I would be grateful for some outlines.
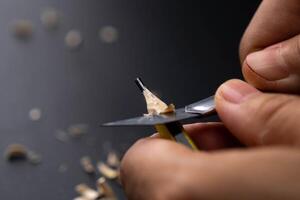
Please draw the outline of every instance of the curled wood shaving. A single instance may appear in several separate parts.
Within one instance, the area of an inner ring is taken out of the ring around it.
[[[42,157],[38,154],[35,152],[30,150],[30,151],[27,152],[27,155],[29,162],[35,165],[37,165],[41,163],[42,159]]]
[[[100,193],[100,191],[103,193],[104,199],[116,200],[117,198],[113,190],[109,184],[107,183],[105,178],[104,177],[100,177],[97,181],[97,189]]]
[[[111,179],[115,179],[119,177],[119,170],[115,169],[114,169],[110,167],[106,164],[102,162],[98,162],[97,167],[100,173],[104,175],[106,178]]]
[[[100,40],[106,43],[112,43],[116,41],[117,41],[118,37],[118,30],[113,26],[105,26],[100,29],[98,35],[99,33],[99,36]]]
[[[23,145],[19,144],[12,144],[8,146],[5,151],[4,155],[7,160],[26,159],[27,158],[27,154],[28,152],[27,148]]]
[[[120,165],[120,160],[117,154],[115,153],[117,152],[112,151],[110,152],[109,153],[107,157],[107,164],[112,167],[119,167]]]
[[[54,8],[45,8],[41,14],[40,19],[42,23],[45,27],[46,28],[50,30],[57,28],[59,24],[60,20],[60,13]]]
[[[30,20],[24,19],[20,19],[12,22],[11,29],[13,33],[15,36],[16,37],[20,39],[27,39],[31,37],[32,37],[33,33],[33,28],[34,30],[33,24]]]
[[[72,200],[90,200],[81,196],[77,197],[76,197]]]
[[[70,136],[75,137],[79,137],[87,133],[88,131],[88,125],[86,124],[73,124],[75,125],[71,125],[68,129],[68,132]]]
[[[95,169],[90,158],[91,157],[85,156],[80,159],[80,163],[82,167],[85,172],[91,174],[95,172]]]
[[[99,196],[99,192],[91,188],[85,184],[82,183],[82,184],[77,185],[75,188],[75,189],[81,196],[81,198],[88,200],[94,200],[98,198]]]
[[[83,41],[83,39],[80,31],[76,30],[71,30],[66,34],[65,39],[65,44],[68,48],[72,49],[76,49],[80,47],[82,45]]]
[[[28,115],[30,119],[30,120],[35,121],[36,121],[40,120],[42,116],[42,112],[40,108],[33,108],[29,111]]]

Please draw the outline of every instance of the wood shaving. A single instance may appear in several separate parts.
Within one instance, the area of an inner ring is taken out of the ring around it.
[[[120,166],[120,160],[116,153],[117,152],[112,151],[110,152],[109,153],[107,157],[107,164],[112,167],[116,167],[116,168]]]
[[[116,200],[117,198],[113,190],[109,184],[107,183],[105,178],[104,177],[100,177],[97,181],[97,190],[102,192],[104,196],[104,199]]]
[[[90,158],[91,157],[85,156],[80,159],[80,163],[83,169],[86,173],[91,174],[95,172],[95,169]]]
[[[33,151],[29,151],[28,150],[27,155],[29,162],[35,165],[40,164],[42,160],[41,156],[35,152]]]
[[[88,131],[88,125],[86,124],[73,124],[75,125],[71,125],[68,129],[68,132],[70,136],[75,137],[79,137],[87,133]]]
[[[20,144],[10,144],[6,149],[4,155],[6,159],[11,161],[16,160],[24,160],[26,159],[31,163],[36,165],[41,163],[41,156],[35,152],[31,150],[28,150],[24,145]]]
[[[28,150],[27,149],[24,145],[18,144],[12,144],[8,146],[5,151],[4,155],[7,160],[12,160],[23,159],[27,159],[27,154]]]
[[[117,41],[118,37],[118,31],[115,27],[111,26],[106,26],[102,27],[99,31],[99,36],[100,40],[106,43],[113,43],[113,42]]]
[[[76,197],[72,200],[90,200],[81,196],[77,197]]]
[[[52,8],[48,8],[42,11],[40,19],[42,23],[45,27],[46,28],[50,30],[57,28],[59,24],[60,18],[60,14],[56,9]]]
[[[77,30],[71,30],[66,34],[65,38],[65,42],[66,46],[70,48],[71,49],[78,49],[81,45],[83,43],[83,39],[80,32]]]
[[[168,113],[171,113],[175,111],[175,106],[172,104],[168,105],[161,100],[150,91],[147,89],[146,88],[143,92],[143,94],[145,98],[147,106],[148,114],[151,115],[156,115]]]
[[[106,178],[111,179],[115,179],[119,177],[119,171],[118,169],[114,169],[110,167],[106,164],[102,162],[98,162],[97,167],[100,173],[106,177]]]
[[[41,109],[37,108],[32,108],[29,112],[28,116],[29,114],[29,119],[33,121],[37,121],[40,120],[40,119],[42,115],[42,113]]]
[[[16,37],[20,39],[27,39],[31,37],[32,37],[33,33],[33,25],[31,21],[29,20],[23,19],[19,19],[21,20],[16,20],[13,22],[12,23],[11,27],[12,31],[15,36]]]
[[[77,185],[75,188],[75,190],[82,196],[80,197],[88,200],[95,200],[100,196],[99,192],[91,188],[85,184],[82,183],[82,184]]]

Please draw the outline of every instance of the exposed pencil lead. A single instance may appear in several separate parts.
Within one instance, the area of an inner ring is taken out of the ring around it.
[[[144,84],[140,78],[138,78],[140,77],[136,78],[135,82],[138,87],[141,91],[142,93],[146,88]]]

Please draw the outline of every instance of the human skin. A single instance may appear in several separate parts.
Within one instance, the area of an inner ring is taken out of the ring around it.
[[[128,151],[123,158],[121,166],[121,180],[127,195],[129,199],[204,199],[221,200],[247,199],[251,200],[280,199],[300,199],[300,131],[300,99],[298,95],[300,90],[300,35],[300,0],[264,0],[261,4],[245,33],[242,39],[240,47],[240,55],[243,74],[248,83],[238,80],[227,81],[218,88],[215,97],[217,111],[223,123],[193,124],[185,127],[202,151],[193,151],[180,144],[161,139],[156,136],[139,140]]]

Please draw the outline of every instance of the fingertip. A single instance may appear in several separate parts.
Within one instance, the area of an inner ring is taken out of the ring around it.
[[[237,79],[233,79],[228,81],[227,81],[221,85],[218,89],[216,93],[216,104],[217,106],[225,102],[233,104],[239,104],[241,103],[247,98],[251,95],[259,92],[257,89],[245,82]]]

